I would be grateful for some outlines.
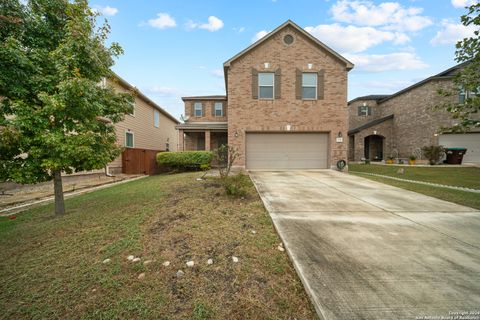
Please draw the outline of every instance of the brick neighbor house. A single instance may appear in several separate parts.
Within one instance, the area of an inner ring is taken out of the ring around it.
[[[108,164],[107,169],[109,173],[148,174],[154,173],[157,167],[155,157],[156,153],[162,151],[176,151],[178,134],[175,127],[179,121],[133,86],[119,76],[114,74],[112,78],[104,81],[120,92],[134,92],[134,110],[132,114],[125,115],[125,120],[115,124],[115,128],[117,139],[117,144],[125,148],[121,156]]]
[[[347,75],[354,65],[297,25],[289,20],[270,33],[224,63],[224,74],[227,95],[223,96],[206,96],[184,97],[186,121],[179,126],[179,150],[211,150],[222,144],[226,143],[236,148],[240,155],[233,166],[249,169],[303,169],[334,168],[339,160],[347,160],[347,140],[348,120],[347,97]]]
[[[462,134],[440,134],[441,127],[449,127],[455,124],[455,121],[448,112],[433,108],[443,102],[465,100],[465,92],[460,91],[458,96],[448,97],[443,97],[438,94],[438,89],[452,89],[454,85],[453,78],[464,64],[460,64],[412,85],[391,95],[372,95],[355,98],[348,103],[349,113],[349,161],[358,161],[368,159],[374,161],[380,161],[390,157],[407,158],[411,155],[418,155],[423,146],[434,145],[442,145],[446,147],[464,147],[468,149],[463,162],[480,163],[480,132],[473,132]],[[477,94],[471,92],[466,95]]]

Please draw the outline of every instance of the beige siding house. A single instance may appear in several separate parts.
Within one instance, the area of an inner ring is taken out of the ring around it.
[[[184,124],[178,125],[180,150],[209,150],[220,144],[227,142],[240,153],[234,166],[251,170],[276,169],[308,169],[335,168],[338,161],[347,159],[347,140],[348,120],[347,97],[347,72],[353,68],[353,64],[331,49],[290,20],[224,63],[224,71],[227,95],[223,96],[208,96],[184,97],[187,120]]]
[[[107,82],[115,87],[119,91],[125,92],[134,90],[135,96],[134,113],[126,115],[124,121],[115,124],[118,145],[124,148],[129,148],[141,150],[164,151],[176,151],[178,142],[178,133],[175,127],[179,122],[176,118],[171,115],[127,82],[118,76],[116,76]],[[108,165],[108,169],[110,173],[118,173],[125,172],[125,168],[122,168],[122,155]]]

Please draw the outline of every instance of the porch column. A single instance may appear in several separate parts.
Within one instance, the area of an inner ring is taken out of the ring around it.
[[[179,132],[178,135],[179,133],[178,140],[178,151],[184,151],[184,130],[179,129],[178,132]]]
[[[211,147],[210,149],[210,130],[205,130],[205,149],[206,151],[210,151]]]

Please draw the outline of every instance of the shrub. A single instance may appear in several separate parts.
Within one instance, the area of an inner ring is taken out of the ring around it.
[[[157,161],[158,165],[169,168],[179,170],[205,170],[209,169],[213,156],[212,152],[208,151],[183,151],[179,152],[163,152],[157,154]]]
[[[248,176],[243,173],[239,173],[236,175],[225,177],[222,180],[226,193],[229,195],[237,197],[244,197],[248,194],[248,190],[251,182]]]
[[[444,146],[437,146],[433,145],[431,146],[426,146],[422,148],[423,153],[426,158],[428,159],[430,164],[433,165],[439,162],[440,158],[444,155],[445,151],[443,147]]]
[[[239,155],[237,148],[230,146],[226,145],[222,145],[214,150],[214,157],[218,164],[219,173],[222,178],[228,177],[231,170],[233,164]]]

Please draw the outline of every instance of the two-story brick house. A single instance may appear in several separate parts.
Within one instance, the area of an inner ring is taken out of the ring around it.
[[[462,101],[466,94],[471,95],[476,93],[465,93],[460,90],[458,96],[444,97],[438,94],[439,89],[450,90],[454,88],[453,80],[457,72],[462,68],[463,64],[460,64],[414,84],[391,95],[372,95],[355,98],[349,102],[349,161],[360,161],[364,159],[379,161],[392,157],[407,159],[411,155],[419,155],[422,147],[432,145],[441,145],[447,147],[464,147],[468,149],[463,162],[472,163],[480,163],[480,131],[461,134],[441,134],[443,127],[450,127],[456,123],[450,114],[437,108],[441,103]]]
[[[179,125],[179,150],[210,150],[225,142],[237,149],[239,156],[233,166],[252,170],[259,169],[307,169],[334,168],[339,160],[347,160],[347,136],[348,124],[347,95],[347,75],[354,65],[297,25],[289,20],[247,48],[224,63],[224,71],[227,96],[184,97],[186,120],[184,124]]]

